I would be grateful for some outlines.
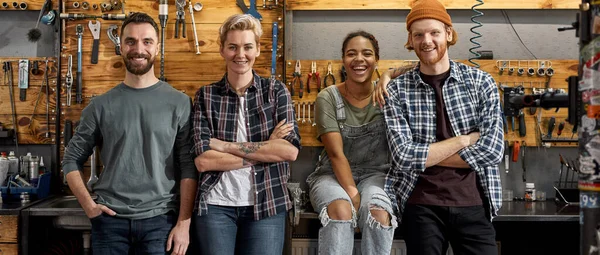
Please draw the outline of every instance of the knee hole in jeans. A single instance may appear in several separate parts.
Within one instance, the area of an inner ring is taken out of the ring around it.
[[[370,209],[370,213],[373,218],[382,225],[385,226],[390,226],[390,214],[382,208],[378,207],[373,207],[373,205]]]
[[[327,207],[327,212],[330,219],[335,220],[352,220],[352,210],[351,205],[347,200],[339,199],[341,200],[336,200],[331,202]]]

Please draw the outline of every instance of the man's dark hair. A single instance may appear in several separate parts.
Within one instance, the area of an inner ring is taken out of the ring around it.
[[[152,17],[151,17],[145,13],[139,12],[134,12],[129,14],[127,18],[123,21],[121,29],[121,33],[120,35],[122,39],[124,29],[129,23],[140,24],[147,23],[151,25],[152,25],[155,30],[155,31],[158,38],[159,33],[159,29],[157,24]]]
[[[362,30],[357,31],[349,33],[345,38],[343,42],[342,53],[342,58],[344,57],[345,51],[347,47],[347,45],[352,38],[360,36],[365,38],[369,40],[372,44],[374,48],[374,51],[376,59],[379,60],[379,47],[378,42],[372,34]]]

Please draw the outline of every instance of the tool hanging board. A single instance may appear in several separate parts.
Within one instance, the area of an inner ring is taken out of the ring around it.
[[[13,95],[15,99],[16,121],[16,130],[18,134],[19,144],[53,144],[54,131],[55,125],[55,117],[56,97],[56,78],[58,69],[56,67],[55,58],[49,58],[49,73],[48,82],[50,95],[49,100],[50,120],[47,124],[46,117],[46,96],[45,89],[41,88],[44,79],[45,61],[46,58],[36,57],[25,58],[7,57],[0,57],[0,63],[7,61],[11,61],[13,70]],[[31,66],[34,61],[38,61],[39,65],[39,72],[35,75],[29,72],[29,87],[26,91],[26,101],[19,101],[18,74],[18,62],[22,59],[28,59]],[[11,114],[12,115],[9,97],[9,88],[4,82],[4,72],[0,69],[0,121],[6,129],[14,129]],[[32,124],[29,126],[31,115],[33,113],[36,99],[41,92],[41,96],[39,104],[35,111]],[[50,137],[46,138],[46,132],[50,132]]]
[[[231,15],[242,13],[235,1],[207,0],[193,0],[192,3],[202,3],[203,7],[201,11],[194,11],[194,18],[201,54],[196,54],[191,17],[187,4],[185,8],[186,37],[175,38],[175,25],[177,18],[176,1],[170,0],[168,4],[168,17],[165,35],[165,69],[164,73],[168,83],[192,98],[199,87],[221,80],[226,71],[225,63],[219,52],[218,31],[221,24]],[[88,28],[88,20],[66,20],[65,41],[62,45],[61,52],[61,73],[63,83],[67,68],[67,60],[70,53],[73,57],[73,75],[76,71],[77,41],[75,30],[76,24],[82,24],[85,28],[83,33],[82,72],[82,88],[83,104],[75,104],[75,88],[73,87],[72,105],[68,108],[65,104],[66,98],[63,84],[61,96],[62,124],[66,120],[71,120],[75,128],[79,120],[83,108],[88,105],[92,97],[105,93],[123,80],[125,76],[126,69],[121,56],[115,54],[115,45],[107,35],[107,29],[112,25],[118,26],[117,30],[119,35],[121,30],[121,21],[115,20],[101,20],[101,27],[98,51],[98,64],[91,64],[93,38]],[[269,77],[271,73],[272,26],[273,22],[283,23],[283,1],[279,1],[278,6],[274,6],[274,1],[267,1],[267,8],[262,8],[262,1],[257,1],[257,11],[262,15],[262,22],[263,34],[260,40],[260,45],[261,54],[256,60],[254,67],[258,74],[264,77]],[[134,12],[144,12],[151,16],[160,25],[158,17],[159,1],[137,0],[127,0],[124,5],[125,13]],[[93,15],[99,15],[103,13],[120,14],[121,10],[113,10],[109,12],[99,10],[75,8],[71,7],[74,1],[65,1],[66,13],[79,13]],[[277,79],[283,79],[283,57],[278,54],[277,59]],[[160,77],[160,54],[155,58],[154,69],[156,77]],[[84,180],[89,179],[89,161],[83,170]],[[277,46],[281,50],[283,46],[283,40],[279,39]],[[61,156],[64,151],[63,137],[61,137]],[[282,35],[284,30],[280,24],[278,33]],[[250,0],[245,0],[246,6],[250,6]],[[88,1],[90,4],[103,2]]]
[[[286,0],[286,8],[293,11],[302,10],[396,10],[401,9],[408,10],[414,0],[407,1],[387,0],[377,0],[379,1],[365,0],[342,1],[336,0]],[[485,0],[485,4],[478,9],[577,9],[581,1],[579,0],[533,0],[529,1],[515,0]],[[471,0],[440,0],[447,9],[470,9],[474,2]]]
[[[515,83],[524,83],[525,91],[526,94],[532,94],[532,88],[544,87],[547,77],[531,76],[524,75],[519,77],[516,73],[508,76],[506,70],[501,76],[496,65],[497,60],[477,60],[483,70],[491,74],[495,80],[497,84],[507,84],[512,87]],[[557,89],[560,88],[567,90],[568,83],[566,81],[567,76],[577,75],[577,60],[550,60],[555,73],[550,80],[550,87]],[[525,137],[520,137],[516,126],[515,131],[510,130],[510,120],[508,124],[509,129],[505,136],[505,140],[510,141],[525,141],[528,146],[536,146],[540,144],[536,135],[537,124],[536,115],[529,114],[528,110],[524,108],[527,133]],[[316,127],[307,121],[306,123],[299,123],[300,134],[302,139],[301,141],[303,146],[323,146],[316,138]],[[342,66],[341,58],[334,60],[316,60],[317,66],[317,70],[321,75],[321,80],[327,72],[327,66],[328,62],[332,62],[332,72],[338,83],[341,83],[340,70]],[[546,132],[546,125],[550,117],[555,117],[557,126],[562,121],[567,118],[568,114],[567,108],[561,108],[557,113],[554,109],[542,110],[542,122],[541,124],[542,132]],[[378,63],[380,74],[389,68],[394,68],[413,63],[415,63],[415,60],[380,60]],[[297,92],[292,98],[294,102],[307,103],[312,103],[316,100],[317,90],[316,83],[311,82],[311,93],[307,93],[305,87],[303,97],[299,98]],[[294,66],[297,60],[286,60],[286,76],[285,83],[288,88],[293,78]],[[300,60],[301,64],[302,81],[306,87],[307,75],[310,71],[312,60]],[[570,139],[572,126],[567,123],[560,137],[566,137]],[[552,143],[552,146],[576,147],[578,143],[564,143]],[[304,111],[301,104],[300,111],[300,118],[308,118],[308,112],[302,114]],[[314,119],[314,105],[311,107],[306,106],[311,109],[310,116]],[[456,61],[468,64],[468,60],[458,60]],[[518,121],[515,119],[515,125],[518,126]],[[499,97],[503,97],[502,90]],[[556,136],[556,128],[553,135]],[[374,73],[373,79],[377,78]],[[294,105],[295,111],[298,106]],[[298,87],[293,88],[298,91]],[[576,133],[574,139],[577,139]]]

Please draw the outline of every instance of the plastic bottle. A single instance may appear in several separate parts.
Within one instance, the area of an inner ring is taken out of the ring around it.
[[[9,162],[9,175],[14,175],[19,173],[19,160],[15,155],[14,151],[10,151],[9,154],[8,158]]]
[[[525,198],[525,201],[535,201],[536,197],[535,190],[535,184],[533,183],[526,183],[524,198]]]

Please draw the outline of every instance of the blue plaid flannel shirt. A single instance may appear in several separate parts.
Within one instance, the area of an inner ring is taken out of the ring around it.
[[[458,154],[477,174],[478,183],[481,187],[485,196],[484,203],[488,207],[491,220],[501,206],[501,184],[498,166],[503,157],[504,138],[498,89],[491,75],[478,69],[450,60],[450,75],[443,87],[443,96],[454,136],[465,135],[474,131],[480,131],[480,138],[476,144],[462,149]],[[412,70],[392,80],[388,85],[389,96],[384,108],[385,121],[388,127],[387,132],[392,159],[392,166],[387,176],[385,190],[393,200],[395,209],[400,215],[399,220],[409,197],[414,189],[420,173],[424,171],[430,144],[437,142],[436,133],[436,105],[434,89],[423,81],[419,75],[419,65]]]

